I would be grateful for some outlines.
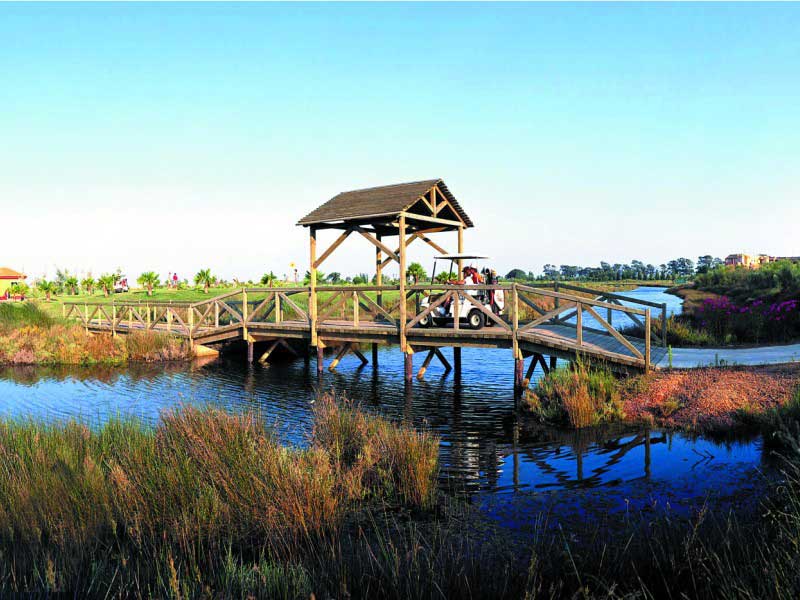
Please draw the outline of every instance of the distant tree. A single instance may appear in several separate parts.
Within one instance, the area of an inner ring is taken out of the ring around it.
[[[210,287],[214,281],[214,278],[209,268],[199,270],[194,278],[194,282],[197,286],[202,285],[204,293],[208,293]]]
[[[518,268],[514,268],[506,274],[506,279],[515,280],[515,279],[524,280],[526,277],[526,272],[523,270]],[[438,276],[437,279],[438,282]]]
[[[725,263],[719,258],[717,258],[710,255],[703,255],[698,258],[696,269],[696,274],[703,274],[708,272],[723,265]]]
[[[342,278],[341,273],[337,272],[332,272],[327,276],[326,280],[330,283],[335,285],[336,284],[340,282]]]
[[[355,285],[366,285],[370,280],[367,274],[358,274],[352,278],[352,283]]]
[[[444,284],[451,280],[458,280],[458,273],[452,272],[442,271],[436,275],[435,279],[437,283]]]
[[[143,273],[137,278],[137,282],[142,286],[146,288],[148,297],[153,295],[153,288],[160,285],[160,278],[158,274],[153,271],[148,271]]]
[[[316,284],[318,285],[325,280],[325,274],[317,269],[316,274]],[[311,275],[310,271],[306,271],[303,281],[303,285],[310,285],[311,279]]]
[[[77,295],[78,291],[79,282],[77,277],[73,275],[67,275],[64,280],[64,285],[67,290],[73,295]]]
[[[562,265],[561,264],[560,269],[561,276],[567,279],[573,279],[577,276],[578,270],[578,266]]]
[[[558,278],[559,274],[559,270],[555,265],[551,264],[545,264],[543,267],[543,273],[545,278],[554,280]]]
[[[108,297],[113,290],[116,280],[114,274],[103,274],[98,278],[97,283],[101,288],[103,290],[104,296]]]
[[[277,277],[271,270],[270,272],[263,274],[260,280],[260,283],[268,287],[272,287]]]
[[[90,295],[92,294],[96,283],[93,277],[89,274],[81,280],[81,287]]]
[[[19,296],[24,298],[28,294],[30,289],[28,285],[23,282],[13,282],[10,287],[10,291],[12,295]]]
[[[45,294],[46,300],[49,301],[51,300],[51,295],[56,292],[57,288],[57,283],[53,282],[42,279],[37,282],[36,285],[39,291]]]
[[[407,274],[414,280],[414,284],[418,284],[421,279],[424,280],[428,278],[426,271],[422,265],[418,262],[412,262],[407,269]]]

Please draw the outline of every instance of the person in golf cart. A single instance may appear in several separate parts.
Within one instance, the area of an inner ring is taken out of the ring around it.
[[[447,285],[462,285],[467,288],[466,292],[497,315],[502,313],[504,306],[503,290],[488,290],[470,289],[471,285],[480,285],[485,283],[496,284],[497,280],[493,270],[485,267],[482,272],[472,264],[462,268],[461,279],[448,278]],[[421,327],[441,326],[454,321],[452,299],[449,298],[419,321]],[[460,302],[459,307],[459,321],[465,321],[470,328],[479,329],[492,321],[485,314],[469,302]],[[450,268],[448,273],[452,273],[454,265],[457,261],[486,259],[487,257],[461,254],[436,256],[430,281],[435,281],[437,261],[442,260],[450,261]],[[433,294],[422,301],[421,308],[425,308],[440,298],[442,294]]]

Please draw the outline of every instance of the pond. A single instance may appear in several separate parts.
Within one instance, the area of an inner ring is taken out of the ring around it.
[[[237,355],[204,364],[158,366],[136,365],[124,369],[15,367],[0,368],[0,417],[34,418],[48,421],[75,418],[94,424],[113,416],[135,416],[153,424],[163,410],[185,404],[212,404],[234,410],[257,410],[286,443],[303,445],[307,441],[312,421],[313,403],[319,391],[334,391],[357,402],[367,409],[435,431],[441,436],[442,484],[470,498],[510,527],[525,527],[532,510],[548,510],[558,518],[584,518],[586,511],[606,513],[662,507],[687,513],[707,500],[726,504],[744,496],[756,497],[770,467],[759,438],[721,442],[674,433],[620,429],[560,432],[533,427],[516,411],[513,393],[513,362],[508,350],[463,349],[463,376],[460,386],[434,362],[424,379],[407,388],[403,381],[403,356],[396,347],[379,351],[380,370],[361,366],[356,357],[346,357],[333,374],[327,371],[318,379],[313,361],[296,360],[249,366]],[[646,287],[641,293],[661,303],[664,291]]]

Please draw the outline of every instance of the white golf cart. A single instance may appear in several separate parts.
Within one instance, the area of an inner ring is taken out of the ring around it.
[[[496,275],[490,268],[486,267],[480,270],[474,261],[488,260],[488,257],[463,254],[449,254],[434,257],[434,265],[431,275],[431,284],[435,282],[436,271],[440,261],[449,262],[447,273],[454,273],[454,268],[458,270],[458,261],[465,263],[464,270],[459,276],[464,278],[464,284],[455,284],[461,285],[467,293],[496,315],[501,315],[505,307],[503,290],[470,289],[470,285],[494,285],[498,283]],[[453,324],[453,302],[449,300],[436,307],[419,321],[419,327],[443,327]],[[494,325],[493,321],[470,302],[462,301],[458,303],[459,309],[459,323],[465,323],[471,329],[480,329],[485,325]],[[420,306],[422,311],[426,310],[431,304],[436,302],[445,293],[432,293],[421,301]]]

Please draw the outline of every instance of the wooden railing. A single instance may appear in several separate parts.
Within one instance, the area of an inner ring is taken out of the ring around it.
[[[398,298],[399,286],[326,286],[316,288],[316,311],[309,310],[312,297],[310,287],[244,288],[194,303],[153,301],[119,302],[65,302],[64,316],[78,321],[87,328],[112,331],[160,330],[194,339],[211,332],[240,331],[247,337],[248,331],[290,328],[318,331],[334,325],[363,329],[369,327],[388,328],[401,337],[409,334],[442,305],[452,304],[450,314],[459,314],[463,304],[479,312],[488,325],[495,327],[499,337],[511,338],[516,352],[519,344],[548,332],[574,330],[574,337],[567,341],[578,352],[587,345],[586,334],[601,334],[616,341],[634,360],[651,365],[651,338],[665,346],[665,338],[654,333],[651,315],[652,308],[660,309],[661,331],[666,331],[666,305],[608,292],[561,283],[549,288],[514,283],[498,285],[466,285],[424,284],[407,286],[405,298]],[[495,314],[478,296],[493,293],[504,293],[505,306],[501,315]],[[629,323],[636,325],[643,331],[643,345],[617,328]],[[468,327],[456,319],[447,328],[452,334]],[[406,303],[406,320],[401,322],[401,301]],[[431,299],[426,307],[421,306],[425,297]],[[312,324],[311,314],[318,315]],[[585,322],[587,314],[593,323]]]

